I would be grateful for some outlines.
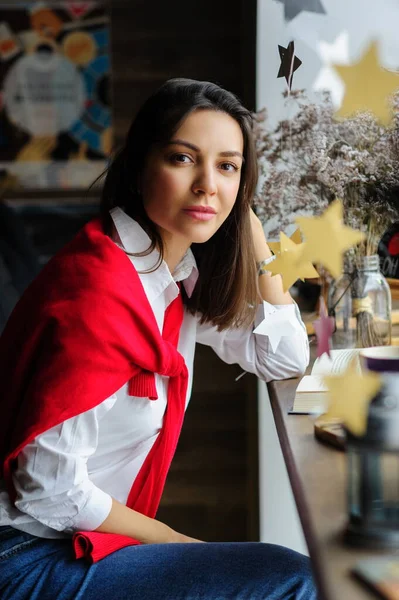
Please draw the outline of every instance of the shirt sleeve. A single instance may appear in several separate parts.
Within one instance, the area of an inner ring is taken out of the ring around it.
[[[305,326],[301,318],[297,304],[283,305],[274,305],[264,302],[258,308],[253,326],[248,328],[235,328],[218,332],[216,327],[210,324],[197,324],[197,330],[196,341],[212,347],[218,356],[225,362],[229,364],[238,363],[243,370],[254,374],[265,381],[284,379],[303,375],[309,363],[309,344]],[[275,352],[273,352],[269,339],[266,335],[256,334],[252,331],[263,321],[266,312],[275,310],[283,311],[286,317],[287,322],[292,325],[290,335],[282,337]]]
[[[112,497],[94,485],[89,478],[87,468],[87,460],[95,451],[98,441],[99,422],[104,415],[115,404],[116,396],[112,396],[96,407],[77,416],[69,419],[39,435],[30,443],[25,446],[18,456],[18,465],[12,479],[18,496],[15,505],[21,512],[29,515],[41,523],[55,530],[70,533],[81,530],[91,531],[97,528],[106,518],[111,510]]]

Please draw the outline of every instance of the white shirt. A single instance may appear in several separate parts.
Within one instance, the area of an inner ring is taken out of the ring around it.
[[[126,384],[113,395],[94,408],[76,416],[39,435],[21,451],[13,477],[17,498],[14,507],[10,502],[4,483],[0,480],[0,526],[9,525],[28,533],[46,538],[65,537],[79,530],[94,531],[105,519],[111,511],[112,497],[125,504],[131,487],[161,428],[167,401],[168,377],[155,374],[158,400],[128,396]],[[192,383],[195,342],[211,346],[219,357],[228,364],[237,363],[246,371],[253,373],[263,380],[282,379],[300,375],[304,372],[309,361],[309,348],[306,332],[296,304],[275,307],[265,302],[259,306],[253,327],[227,330],[220,332],[210,324],[200,325],[196,317],[185,311],[177,349],[185,359],[189,374],[186,406],[190,398]],[[198,275],[195,259],[190,248],[172,274],[164,261],[156,271],[149,274],[139,273],[154,266],[159,255],[156,250],[144,257],[129,257],[137,271],[161,332],[166,308],[178,294],[177,281],[182,281],[189,297],[193,291]],[[150,239],[142,228],[118,207],[110,212],[124,250],[137,253],[149,248]],[[276,309],[284,312],[286,319],[294,325],[293,334],[282,338],[274,354],[266,336],[253,333],[253,329],[263,320],[265,313]]]

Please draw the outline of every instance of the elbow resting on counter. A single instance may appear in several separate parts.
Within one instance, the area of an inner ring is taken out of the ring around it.
[[[301,328],[296,331],[294,335],[288,337],[282,337],[275,353],[273,353],[269,341],[267,354],[263,344],[257,344],[257,368],[260,378],[267,382],[274,380],[279,380],[299,377],[303,376],[309,364],[310,359],[309,344],[306,332]]]

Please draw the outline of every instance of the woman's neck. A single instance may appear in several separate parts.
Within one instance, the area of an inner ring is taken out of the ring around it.
[[[166,231],[161,233],[164,245],[164,260],[168,266],[171,273],[173,273],[180,262],[186,253],[190,245],[186,240],[179,239],[174,236],[169,235],[165,235]]]

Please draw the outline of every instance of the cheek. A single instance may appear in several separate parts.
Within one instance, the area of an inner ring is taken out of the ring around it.
[[[166,169],[157,169],[155,172],[148,174],[146,189],[146,195],[150,202],[152,198],[157,198],[161,197],[165,202],[174,194],[179,191],[181,184],[180,178],[176,176],[176,173]]]
[[[231,207],[233,206],[236,200],[239,190],[240,184],[240,180],[236,181],[230,181],[226,182],[226,184],[224,188],[224,196],[226,203],[227,204]]]

